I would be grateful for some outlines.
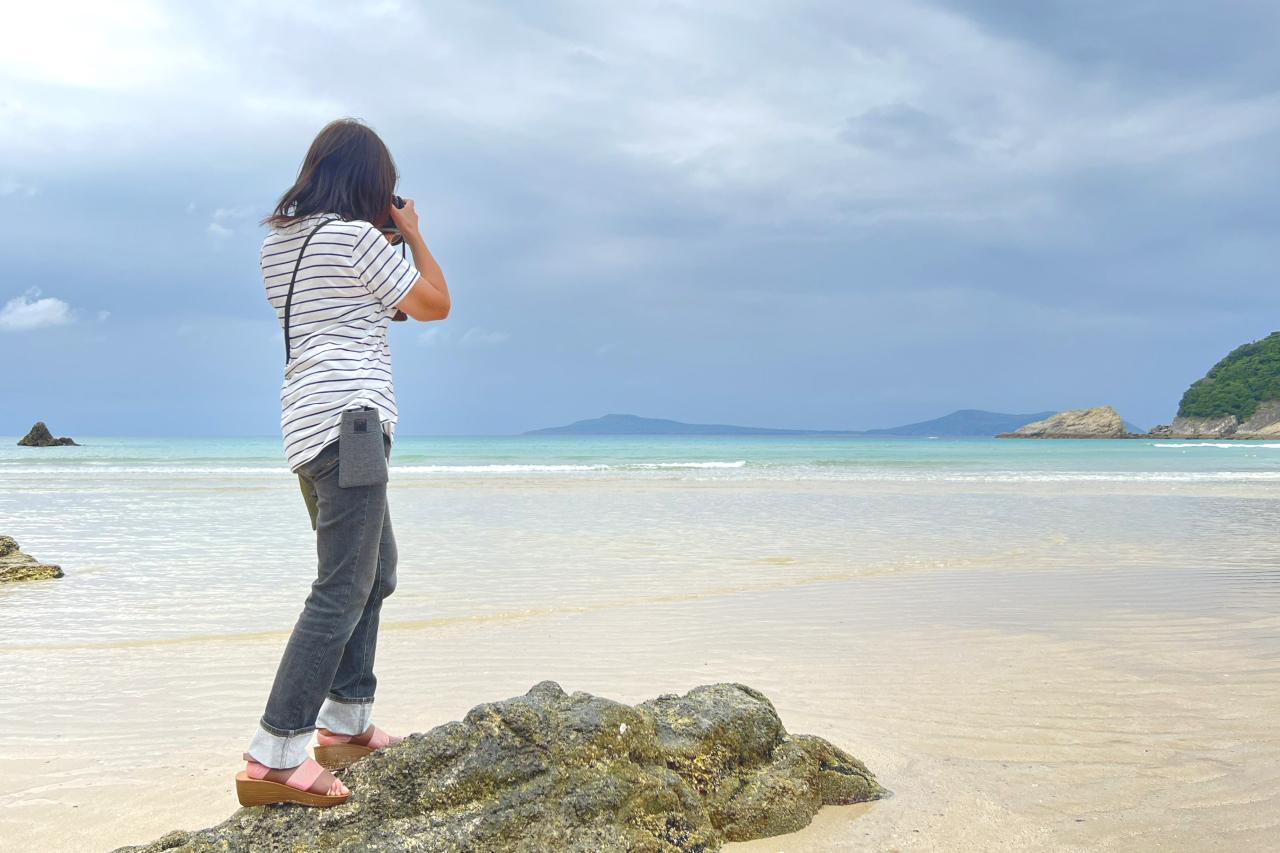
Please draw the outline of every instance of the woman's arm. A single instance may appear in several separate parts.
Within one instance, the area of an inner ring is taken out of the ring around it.
[[[430,321],[447,318],[451,308],[451,298],[443,272],[428,248],[420,232],[418,216],[412,199],[406,198],[404,208],[390,207],[391,215],[413,256],[414,264],[419,273],[419,277],[397,307],[409,316],[421,321]]]

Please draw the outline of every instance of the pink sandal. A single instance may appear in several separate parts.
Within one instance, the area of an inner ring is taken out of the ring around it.
[[[323,727],[317,729],[317,744],[314,748],[315,760],[328,769],[333,770],[343,769],[361,758],[381,748],[401,741],[404,737],[392,736],[373,724],[361,735],[344,735],[336,734]]]
[[[244,806],[252,806],[278,803],[293,802],[311,806],[328,807],[343,803],[351,796],[351,792],[344,794],[333,794],[338,780],[314,759],[309,758],[301,764],[292,768],[270,768],[257,761],[246,751],[242,756],[248,763],[247,769],[236,775],[236,789],[239,802]]]

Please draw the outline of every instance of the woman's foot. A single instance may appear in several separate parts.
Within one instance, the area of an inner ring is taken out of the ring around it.
[[[338,805],[352,794],[345,784],[314,759],[308,758],[299,765],[289,768],[270,768],[254,759],[246,751],[243,756],[247,763],[246,769],[236,776],[238,798],[243,806],[285,802],[294,802],[316,806]]]
[[[372,723],[361,735],[344,735],[335,733],[323,727],[317,728],[317,740],[320,745],[327,745],[341,743],[353,743],[375,750],[400,741],[404,738],[390,735]]]
[[[347,735],[337,734],[323,727],[317,728],[317,745],[314,749],[316,760],[329,769],[342,769],[368,754],[392,744],[402,741],[403,737],[390,735],[376,726],[371,724],[361,735]]]

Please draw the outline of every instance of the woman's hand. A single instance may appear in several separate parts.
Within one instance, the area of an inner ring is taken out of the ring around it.
[[[413,198],[404,198],[405,206],[399,209],[394,204],[390,206],[390,214],[393,221],[407,242],[412,237],[420,237],[419,224],[419,219]]]

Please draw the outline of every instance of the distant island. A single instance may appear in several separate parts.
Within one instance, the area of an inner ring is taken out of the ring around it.
[[[609,414],[596,418],[577,421],[567,425],[533,430],[522,433],[527,436],[552,435],[694,435],[816,436],[990,437],[1002,432],[1013,432],[1023,425],[1051,416],[1053,412],[1026,414],[1007,414],[976,410],[960,410],[936,419],[894,427],[868,430],[831,430],[783,429],[722,424],[700,424],[626,414]]]
[[[965,409],[931,420],[894,427],[868,430],[859,434],[866,435],[964,437],[990,437],[1002,432],[1014,431],[1023,425],[1049,417],[1054,413],[1050,411],[1027,414],[1009,414],[970,409]]]

